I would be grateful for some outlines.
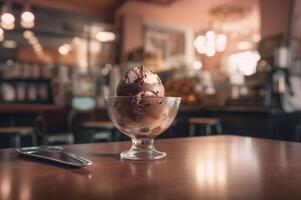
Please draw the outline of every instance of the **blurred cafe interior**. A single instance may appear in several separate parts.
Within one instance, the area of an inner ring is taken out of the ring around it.
[[[166,89],[166,96],[180,96],[182,100],[177,116],[171,127],[158,138],[171,138],[201,136],[215,134],[247,136],[301,142],[301,136],[301,2],[296,0],[111,0],[5,0],[1,2],[0,55],[0,148],[57,144],[90,143],[129,140],[118,131],[108,117],[104,102],[106,97],[115,95],[115,89],[121,77],[129,68],[144,65],[159,75]]]

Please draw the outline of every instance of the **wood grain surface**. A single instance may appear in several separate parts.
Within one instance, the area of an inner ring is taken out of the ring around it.
[[[167,158],[159,161],[128,161],[119,159],[119,153],[130,148],[130,142],[121,142],[97,144],[76,145],[66,146],[68,150],[81,155],[93,162],[91,166],[84,168],[71,168],[18,156],[14,149],[0,150],[0,200],[12,199],[35,200],[62,199],[66,200],[79,199],[89,200],[114,199],[132,200],[137,199],[145,200],[186,199],[198,199],[213,200],[226,199],[233,200],[240,199],[244,200],[249,199],[280,199],[284,200],[301,199],[301,144],[236,136],[209,136],[203,137],[184,138],[161,140],[156,141],[156,146],[158,150],[167,152]]]

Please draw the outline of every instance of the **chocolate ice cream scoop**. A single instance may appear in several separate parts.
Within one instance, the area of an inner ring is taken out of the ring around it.
[[[165,95],[165,90],[163,85],[158,75],[154,73],[150,70],[143,66],[139,66],[139,67],[132,68],[126,72],[127,73],[123,76],[118,85],[116,91],[117,96],[137,96],[142,97],[149,96],[160,97],[164,97]]]

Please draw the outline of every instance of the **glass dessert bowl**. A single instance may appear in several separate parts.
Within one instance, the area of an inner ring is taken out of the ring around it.
[[[122,159],[139,160],[148,160],[161,159],[165,157],[166,153],[157,151],[154,147],[154,138],[165,131],[172,123],[176,116],[180,104],[181,98],[177,97],[148,97],[126,96],[112,96],[105,99],[105,104],[109,115],[115,126],[123,133],[130,137],[132,141],[132,145],[131,149],[120,154]]]

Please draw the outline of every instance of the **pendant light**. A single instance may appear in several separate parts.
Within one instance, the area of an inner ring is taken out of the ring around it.
[[[24,1],[23,10],[21,14],[21,19],[20,23],[23,28],[30,29],[34,27],[35,23],[34,20],[35,22],[35,17],[32,11],[31,7],[30,2],[29,0],[26,0]]]
[[[5,4],[2,10],[0,20],[1,18],[1,27],[6,30],[10,30],[14,29],[15,25],[15,18],[12,11],[11,2],[8,0]]]

